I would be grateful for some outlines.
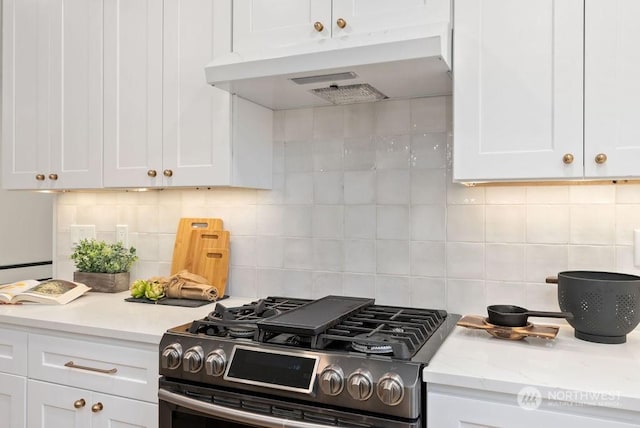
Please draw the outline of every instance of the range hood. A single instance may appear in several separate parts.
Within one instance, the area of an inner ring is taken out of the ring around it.
[[[322,46],[299,46],[294,49],[257,53],[252,56],[232,53],[217,58],[206,66],[206,77],[209,84],[271,109],[278,110],[314,106],[357,103],[381,99],[399,99],[450,94],[452,86],[450,71],[451,33],[449,24],[419,27],[409,38],[405,30],[401,38],[394,38],[392,33],[370,34],[358,37],[325,40]]]

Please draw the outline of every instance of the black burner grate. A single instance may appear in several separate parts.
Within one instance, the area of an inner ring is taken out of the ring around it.
[[[251,338],[255,341],[281,344],[309,349],[326,349],[350,352],[360,352],[389,355],[399,359],[411,359],[445,320],[447,312],[443,310],[408,308],[374,305],[373,301],[327,324],[320,332],[313,322],[313,328],[309,328],[303,306],[313,303],[310,308],[317,306],[319,300],[299,299],[280,297],[269,297],[239,307],[227,308],[218,302],[213,312],[203,319],[194,321],[189,328],[189,333],[215,336]],[[293,324],[287,323],[284,329],[274,321],[283,318],[276,316],[295,309],[297,315],[291,319],[299,318],[303,320],[299,329]],[[342,299],[338,296],[326,296],[330,299]],[[345,301],[353,298],[343,297]]]

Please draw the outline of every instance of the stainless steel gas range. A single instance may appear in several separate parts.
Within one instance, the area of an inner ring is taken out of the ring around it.
[[[231,427],[377,427],[392,428],[425,427],[426,399],[421,371],[453,328],[460,316],[441,310],[375,305],[373,299],[338,296],[327,296],[317,300],[271,297],[238,307],[226,308],[220,301],[207,317],[169,330],[163,335],[160,346],[160,428]]]

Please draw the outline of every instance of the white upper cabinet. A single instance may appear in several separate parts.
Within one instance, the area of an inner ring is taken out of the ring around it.
[[[3,67],[2,186],[11,189],[48,189],[97,188],[102,186],[102,81],[102,0],[74,0],[36,1],[4,0],[3,5]]]
[[[583,0],[455,0],[454,5],[454,149],[453,168],[454,180],[471,180],[558,179],[582,177],[582,147],[583,143],[582,118],[583,94]]]
[[[294,51],[307,51],[320,50],[335,47],[326,43],[326,39],[387,32],[421,26],[431,23],[449,22],[451,3],[447,0],[398,0],[394,1],[382,0],[255,0],[251,1],[237,0],[226,11],[232,11],[232,24],[231,52],[242,54],[259,52],[264,49],[282,49]],[[221,13],[217,20],[225,19],[225,15]]]
[[[586,0],[585,13],[585,101],[584,109],[585,141],[585,176],[590,178],[605,177],[640,177],[640,50],[638,46],[640,42],[640,2],[633,0]]]
[[[104,187],[227,186],[271,188],[272,124],[272,111],[240,99],[207,84],[204,75],[204,67],[213,56],[214,28],[214,0],[168,0],[152,2],[145,0],[105,0],[105,164]]]
[[[640,3],[632,0],[535,0],[456,0],[455,5],[454,44],[454,181],[507,180],[617,179],[640,177],[640,79],[640,51],[637,47],[640,36]]]

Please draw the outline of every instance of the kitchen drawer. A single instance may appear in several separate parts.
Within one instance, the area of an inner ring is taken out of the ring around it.
[[[155,403],[157,402],[158,377],[158,356],[156,347],[128,342],[116,342],[111,343],[95,342],[83,337],[73,338],[30,334],[28,364],[29,378],[52,382]]]
[[[0,372],[26,376],[27,372],[27,333],[18,331],[4,329],[0,327]]]

